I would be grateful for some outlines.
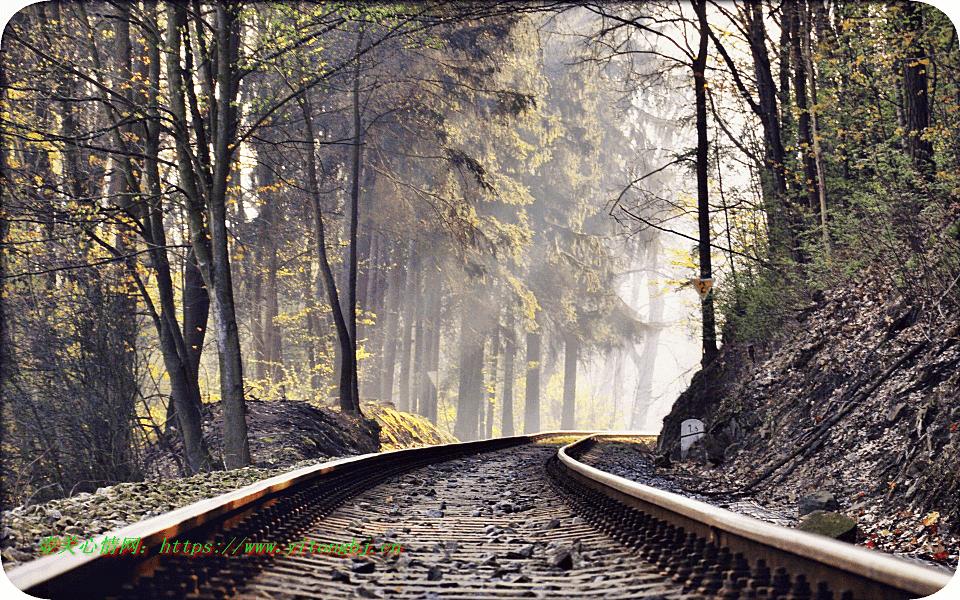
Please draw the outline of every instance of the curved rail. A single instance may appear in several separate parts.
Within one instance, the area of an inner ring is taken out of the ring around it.
[[[559,449],[547,468],[554,475],[549,484],[560,489],[587,519],[619,541],[639,548],[638,555],[699,597],[748,597],[739,593],[756,582],[753,573],[769,567],[791,575],[780,580],[795,581],[800,593],[791,591],[789,598],[813,597],[899,599],[926,596],[948,585],[950,574],[830,539],[780,527],[608,474],[579,462],[577,458],[599,440],[656,435],[633,432],[606,432],[558,431],[532,435],[393,451],[342,459],[297,470],[125,527],[94,539],[100,545],[107,538],[141,538],[141,550],[134,555],[68,554],[44,557],[5,573],[16,587],[32,595],[49,598],[79,598],[130,597],[131,591],[116,593],[141,576],[173,582],[185,596],[197,589],[197,570],[176,571],[175,560],[159,556],[163,541],[175,539],[213,540],[220,548],[228,536],[281,536],[294,533],[304,523],[325,516],[348,499],[398,474],[449,459],[557,438],[584,437]],[[214,556],[199,577],[225,578],[245,562]],[[815,586],[812,597],[801,592],[807,581]],[[701,577],[708,567],[709,562],[714,582]],[[197,559],[183,559],[193,568]],[[724,577],[722,590],[717,577]]]
[[[574,480],[617,501],[714,544],[718,548],[728,548],[730,553],[741,553],[745,556],[763,558],[771,568],[781,567],[791,574],[801,574],[812,584],[823,581],[836,593],[835,597],[875,598],[880,599],[915,598],[932,594],[944,588],[952,577],[946,572],[875,551],[805,532],[781,527],[715,507],[705,503],[634,482],[585,465],[574,458],[581,455],[600,439],[614,437],[608,434],[597,434],[567,445],[558,451],[558,462]],[[679,547],[670,550],[678,553]]]
[[[140,538],[141,550],[136,554],[61,554],[46,556],[10,570],[4,573],[18,589],[40,598],[79,597],[102,598],[120,583],[143,573],[150,573],[158,566],[156,558],[164,541],[191,535],[203,539],[209,537],[212,531],[226,529],[241,522],[260,509],[268,507],[284,497],[313,486],[322,485],[332,488],[323,500],[331,506],[393,474],[447,459],[560,437],[591,435],[594,431],[554,431],[522,436],[396,450],[350,457],[306,467],[270,478],[222,495],[195,503],[96,537],[92,541],[101,549],[105,538]]]

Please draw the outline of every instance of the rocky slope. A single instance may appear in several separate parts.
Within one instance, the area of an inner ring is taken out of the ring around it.
[[[789,512],[804,495],[817,490],[832,491],[844,513],[857,518],[861,544],[904,553],[956,567],[960,518],[960,333],[956,314],[947,314],[938,306],[908,302],[894,294],[883,294],[881,281],[864,281],[862,287],[817,294],[776,341],[764,346],[727,344],[713,363],[696,375],[667,418],[658,443],[660,469],[684,476],[690,487],[748,495],[772,508]],[[687,462],[679,465],[679,423],[688,418],[701,418],[709,432]]]

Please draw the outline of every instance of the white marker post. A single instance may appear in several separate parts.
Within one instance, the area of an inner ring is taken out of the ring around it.
[[[705,436],[704,423],[697,419],[689,419],[681,422],[681,433],[680,437],[681,445],[681,460],[686,460],[689,449],[694,442]]]

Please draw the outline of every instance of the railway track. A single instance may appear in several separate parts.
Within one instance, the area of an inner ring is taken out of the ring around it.
[[[542,443],[558,439],[554,433],[399,451],[342,460],[303,469],[106,534],[115,540],[140,539],[136,553],[52,555],[6,573],[18,588],[44,598],[375,598],[435,599],[574,598],[766,598],[836,600],[919,598],[947,585],[949,574],[864,549],[777,527],[605,474],[576,460],[597,438],[585,438],[561,449]]]

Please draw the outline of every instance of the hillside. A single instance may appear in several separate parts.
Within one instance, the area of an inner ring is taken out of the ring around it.
[[[749,493],[764,504],[790,510],[803,495],[821,489],[834,493],[843,512],[857,518],[861,544],[956,564],[955,537],[960,531],[960,429],[960,343],[956,314],[944,314],[935,307],[911,302],[885,291],[880,281],[863,281],[861,286],[817,294],[776,339],[762,347],[738,343],[725,345],[715,362],[695,376],[666,419],[658,444],[661,466],[679,459],[678,425],[686,418],[701,418],[709,432],[691,456],[696,464],[680,467],[704,478],[703,488]]]
[[[82,535],[89,537],[266,479],[287,471],[344,456],[455,441],[435,428],[425,418],[376,404],[363,404],[365,420],[301,402],[277,401],[248,401],[248,421],[251,433],[251,450],[255,464],[242,469],[204,473],[188,477],[178,477],[169,452],[155,448],[152,464],[154,477],[147,481],[123,483],[43,503],[16,507],[2,513],[3,526],[0,530],[0,547],[4,569],[40,557],[39,544],[47,536]],[[217,448],[218,404],[207,404],[204,416],[204,431],[211,448]]]

